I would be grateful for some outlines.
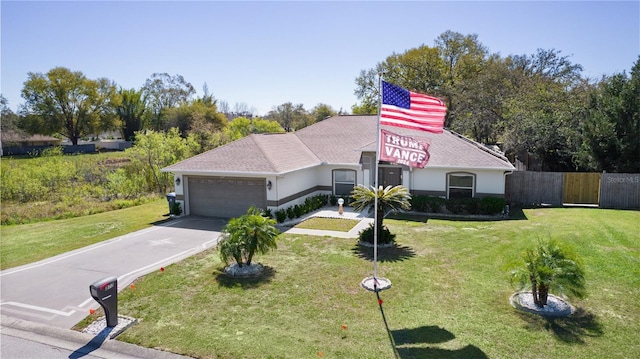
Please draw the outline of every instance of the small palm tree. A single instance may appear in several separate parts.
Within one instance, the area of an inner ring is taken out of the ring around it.
[[[580,258],[568,249],[560,246],[557,242],[550,240],[545,242],[539,242],[535,249],[528,249],[523,253],[524,267],[512,272],[512,281],[517,283],[521,289],[531,288],[534,302],[539,308],[547,305],[547,298],[550,290],[562,295],[566,294],[581,298],[585,295],[585,280]]]
[[[271,250],[277,248],[276,241],[280,233],[275,226],[276,222],[274,219],[263,216],[260,210],[252,206],[245,215],[240,217],[231,219],[222,231],[219,243],[221,259],[228,264],[232,260],[236,262],[239,267],[245,266],[250,266],[255,253],[264,254]]]
[[[396,186],[379,187],[377,192],[374,186],[368,187],[361,185],[357,185],[351,193],[353,200],[351,204],[356,211],[362,211],[366,209],[373,210],[375,206],[376,195],[378,197],[377,220],[376,225],[377,229],[377,233],[382,233],[383,229],[383,220],[385,215],[391,211],[395,211],[400,209],[407,210],[411,208],[410,199],[411,201],[411,195],[409,191],[406,187],[400,185]]]

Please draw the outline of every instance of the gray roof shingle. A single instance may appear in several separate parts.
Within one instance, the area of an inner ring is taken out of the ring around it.
[[[332,117],[292,133],[276,134],[255,134],[203,153],[163,169],[170,172],[254,173],[267,174],[280,174],[324,163],[331,164],[359,164],[361,152],[373,152],[376,148],[376,141],[377,116],[364,116],[350,115]],[[510,170],[514,167],[503,157],[485,148],[481,145],[447,130],[440,134],[436,134],[387,126],[382,127],[400,135],[407,135],[430,144],[429,152],[431,156],[427,167],[488,168]]]

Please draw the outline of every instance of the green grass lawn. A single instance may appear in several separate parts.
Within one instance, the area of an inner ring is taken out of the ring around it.
[[[348,232],[356,225],[361,221],[359,220],[346,219],[338,218],[330,218],[312,217],[294,226],[297,228],[312,229],[324,230],[337,231]]]
[[[232,280],[221,273],[223,267],[215,248],[138,280],[133,288],[126,289],[120,294],[119,313],[142,320],[119,336],[120,340],[201,358],[586,358],[633,358],[640,352],[640,234],[638,230],[640,212],[573,208],[527,209],[514,221],[385,220],[395,234],[398,248],[379,251],[378,274],[391,280],[394,287],[380,294],[390,334],[386,330],[375,294],[360,288],[360,281],[372,273],[371,251],[355,247],[355,240],[284,234],[275,252],[253,258],[267,267],[261,278],[249,280]],[[508,282],[508,267],[524,250],[540,239],[553,238],[571,243],[585,261],[588,297],[572,302],[580,311],[573,318],[549,320],[516,311],[507,302],[514,290]]]
[[[30,263],[122,235],[150,226],[155,222],[165,220],[164,214],[168,213],[168,207],[166,199],[161,199],[148,204],[86,216],[68,219],[17,225],[6,225],[0,226],[0,268],[4,269]]]

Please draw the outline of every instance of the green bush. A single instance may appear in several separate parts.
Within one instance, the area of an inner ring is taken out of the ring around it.
[[[171,214],[176,215],[180,215],[182,214],[182,210],[181,205],[179,202],[175,202],[171,208]]]
[[[430,211],[434,213],[441,213],[444,206],[447,200],[443,198],[439,197],[432,196],[428,196],[427,201],[427,205]]]
[[[412,210],[419,212],[427,212],[428,208],[428,196],[424,195],[415,195],[414,197],[413,195],[410,201]]]
[[[289,219],[293,219],[297,217],[296,216],[295,212],[294,207],[288,207],[286,210],[287,216]]]
[[[335,206],[337,203],[338,198],[334,195],[331,195],[329,199],[331,206]]]
[[[476,198],[449,198],[445,203],[447,210],[454,214],[476,214],[480,213],[480,201]]]
[[[495,214],[500,213],[503,211],[507,201],[503,198],[493,197],[485,197],[480,200],[481,213],[486,214]]]
[[[276,219],[278,223],[283,223],[287,218],[287,211],[283,209],[280,209],[275,212]]]
[[[379,245],[390,244],[395,243],[395,239],[396,235],[390,232],[384,224],[382,227],[383,228],[382,233],[378,233],[378,237],[377,244]],[[359,241],[368,243],[373,245],[374,241],[374,227],[372,222],[367,228],[359,232]]]

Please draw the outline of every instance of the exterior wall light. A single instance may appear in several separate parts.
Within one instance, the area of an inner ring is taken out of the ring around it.
[[[180,178],[176,178],[175,180],[175,184],[178,186],[180,185],[181,181],[181,179]]]
[[[272,188],[272,182],[269,180],[268,179],[267,185],[266,185],[268,190],[270,191]]]

